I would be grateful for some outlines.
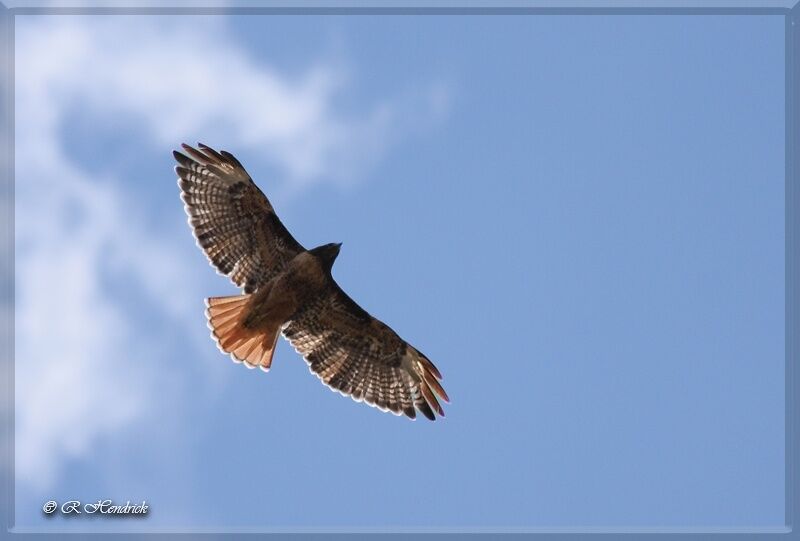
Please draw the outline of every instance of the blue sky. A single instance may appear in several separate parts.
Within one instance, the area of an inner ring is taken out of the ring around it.
[[[429,16],[77,17],[17,16],[16,37],[16,525],[82,529],[346,527],[776,527],[784,524],[784,22],[781,16]],[[246,370],[218,352],[205,327],[202,298],[236,291],[209,267],[190,235],[172,169],[171,149],[198,140],[234,152],[273,202],[285,224],[305,247],[343,241],[333,275],[355,300],[428,355],[440,367],[451,402],[441,423],[410,422],[358,404],[324,388],[287,344],[281,342],[270,374]],[[148,519],[110,522],[41,516],[45,500],[148,500],[152,512]]]

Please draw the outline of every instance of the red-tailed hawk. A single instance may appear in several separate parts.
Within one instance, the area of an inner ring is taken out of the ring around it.
[[[428,358],[397,335],[391,328],[368,314],[341,289],[330,274],[341,244],[327,244],[308,251],[294,239],[278,218],[271,204],[236,158],[226,151],[219,152],[201,143],[199,149],[183,144],[184,153],[174,151],[181,195],[194,235],[213,266],[244,290],[242,295],[208,298],[206,312],[213,337],[222,351],[251,368],[257,366],[266,372],[270,367],[278,336],[281,332],[308,363],[311,372],[332,389],[385,411],[415,419],[417,409],[430,420],[445,413],[437,398],[450,401],[439,381],[442,375]]]

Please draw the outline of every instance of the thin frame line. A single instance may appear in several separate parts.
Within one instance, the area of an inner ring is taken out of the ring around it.
[[[313,7],[303,8],[257,7],[163,8],[151,7],[135,8],[89,7],[71,8],[59,7],[7,8],[0,5],[7,12],[8,47],[7,52],[11,81],[8,92],[9,124],[8,159],[11,227],[9,231],[13,248],[15,203],[14,152],[15,41],[16,15],[426,15],[671,15],[781,15],[785,17],[786,64],[785,99],[786,109],[785,172],[785,243],[785,334],[786,350],[785,355],[786,419],[785,423],[786,527],[737,527],[573,527],[552,528],[542,527],[458,527],[454,529],[411,527],[404,529],[357,527],[353,529],[324,527],[276,528],[166,528],[119,530],[99,530],[44,529],[13,526],[15,517],[14,478],[15,452],[13,438],[9,444],[11,467],[8,514],[8,531],[16,533],[65,534],[204,534],[299,533],[340,535],[350,533],[462,534],[472,532],[479,534],[600,534],[611,533],[657,535],[771,534],[792,532],[794,510],[793,423],[794,370],[792,364],[795,349],[794,304],[795,287],[792,278],[795,266],[794,224],[794,200],[800,193],[794,185],[794,149],[799,124],[795,118],[794,91],[797,87],[794,49],[799,39],[792,25],[793,13],[800,9],[800,3],[793,8],[770,7],[766,8],[685,8],[646,7],[642,8],[589,8],[485,7],[462,8],[452,7]],[[14,437],[14,363],[14,320],[12,316],[10,337],[11,365],[9,422],[10,432]],[[9,260],[11,269],[10,300],[13,309],[15,300],[14,251],[12,247]]]

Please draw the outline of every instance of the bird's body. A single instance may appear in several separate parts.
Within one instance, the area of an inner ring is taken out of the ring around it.
[[[285,268],[251,294],[237,296],[210,298],[208,304],[208,314],[213,336],[225,353],[234,353],[234,359],[243,361],[250,365],[258,366],[266,371],[270,368],[276,340],[283,325],[294,317],[299,310],[324,292],[332,279],[329,268],[335,255],[332,250],[320,251],[301,251],[287,263]]]
[[[324,267],[324,262],[312,252],[305,251],[292,258],[286,269],[254,293],[245,313],[243,323],[244,327],[255,331],[266,330],[282,326],[285,322],[290,320],[297,310],[322,292],[324,288],[328,286],[328,277]]]
[[[239,162],[227,152],[220,153],[202,144],[198,150],[183,144],[188,156],[175,151],[179,181],[186,210],[198,243],[214,266],[244,289],[241,295],[207,298],[207,315],[213,336],[220,348],[238,362],[267,371],[271,366],[278,335],[282,332],[322,381],[333,389],[386,411],[415,418],[417,409],[433,421],[435,412],[444,415],[436,397],[449,400],[439,382],[441,374],[426,357],[398,336],[391,328],[368,314],[343,292],[330,272],[342,244],[327,244],[307,251],[292,237],[277,217],[267,198],[255,185]]]

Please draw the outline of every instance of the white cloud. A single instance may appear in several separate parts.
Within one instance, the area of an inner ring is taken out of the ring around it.
[[[66,459],[83,457],[94,443],[140,420],[154,398],[156,377],[162,389],[170,374],[160,363],[134,357],[143,332],[124,306],[104,291],[104,273],[121,272],[146,294],[160,316],[181,324],[190,340],[200,340],[213,351],[204,329],[197,329],[197,307],[181,300],[204,296],[190,277],[197,275],[196,262],[181,257],[189,235],[174,240],[137,218],[136,202],[116,178],[97,177],[67,152],[65,123],[70,114],[90,115],[113,126],[122,121],[141,123],[149,139],[131,143],[136,152],[165,153],[183,140],[220,142],[228,148],[258,150],[260,157],[294,187],[306,187],[319,181],[350,182],[362,176],[398,136],[418,122],[442,117],[447,105],[446,87],[435,84],[415,95],[398,96],[347,116],[337,113],[336,101],[350,83],[342,63],[320,61],[294,76],[284,75],[252,57],[232,39],[231,31],[218,19],[195,17],[173,18],[19,16],[16,33],[16,172],[16,481],[39,491],[53,484]]]

